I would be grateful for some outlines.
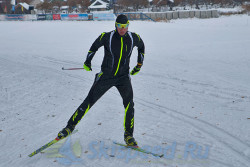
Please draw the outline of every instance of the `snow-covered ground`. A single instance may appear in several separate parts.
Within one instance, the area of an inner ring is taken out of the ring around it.
[[[239,13],[243,11],[244,9],[240,6],[236,6],[238,7],[230,8],[217,8],[215,9],[219,11],[217,12],[224,13]]]
[[[121,97],[114,87],[102,97],[91,109],[77,126],[78,132],[70,137],[65,143],[56,146],[54,152],[39,154],[31,158],[27,155],[56,137],[57,133],[65,126],[70,117],[86,96],[93,82],[95,73],[99,72],[103,56],[103,47],[99,50],[92,61],[93,71],[87,72],[82,70],[72,71],[62,71],[61,67],[81,67],[85,59],[87,52],[95,38],[103,32],[114,30],[114,22],[63,22],[59,21],[47,22],[0,22],[0,148],[0,166],[25,167],[66,166],[64,165],[96,167],[139,166],[208,167],[250,167],[250,161],[250,38],[250,17],[246,15],[223,17],[213,19],[196,19],[174,20],[168,23],[160,23],[131,21],[129,30],[140,34],[146,45],[146,52],[144,64],[140,73],[131,77],[134,90],[135,114],[135,130],[134,135],[140,146],[146,146],[159,152],[165,152],[165,158],[157,159],[151,156],[147,156],[112,145],[113,141],[123,142],[123,130],[124,110]],[[131,67],[136,66],[137,51],[135,48],[131,60]]]

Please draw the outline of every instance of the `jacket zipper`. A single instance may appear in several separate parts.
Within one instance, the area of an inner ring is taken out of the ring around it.
[[[123,37],[121,37],[121,47],[120,56],[118,64],[117,69],[114,75],[115,77],[117,73],[118,72],[121,60],[123,51]]]

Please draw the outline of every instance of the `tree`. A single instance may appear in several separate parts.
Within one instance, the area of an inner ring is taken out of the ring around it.
[[[30,4],[32,0],[16,0],[16,4],[21,3],[25,3]]]
[[[10,13],[11,9],[11,5],[9,0],[2,0],[0,4],[0,13],[4,13],[5,14]]]
[[[74,7],[75,8],[77,7],[77,3],[76,0],[67,0],[67,4],[66,2],[67,6],[69,6],[69,12],[72,12]]]
[[[154,8],[156,8],[156,11],[161,11],[162,9],[162,7],[167,7],[168,5],[171,9],[172,5],[172,3],[170,7],[170,3],[169,0],[154,0],[152,1],[153,7]]]
[[[49,0],[44,0],[44,2],[37,5],[37,9],[43,10],[45,13],[45,14],[50,12],[52,9],[53,8],[52,3],[49,2]]]
[[[132,0],[118,0],[117,3],[117,5],[120,6],[118,7],[124,11],[122,12],[126,11],[129,11],[130,9],[129,8],[133,6],[133,4]]]
[[[168,2],[168,0],[153,0],[153,5],[158,6],[156,7],[166,6]]]
[[[54,0],[51,2],[52,6],[58,6],[59,8],[64,5],[65,5],[65,2],[64,2],[60,0]]]
[[[149,3],[148,0],[131,0],[133,4],[134,9],[135,9],[137,12],[139,8],[143,8],[147,7]]]
[[[76,0],[77,4],[80,5],[81,9],[80,9],[83,14],[85,12],[88,11],[88,5],[89,7],[91,5],[91,1],[89,0]]]
[[[118,0],[117,3],[120,8],[126,11],[129,11],[131,7],[132,8],[133,8],[134,11],[138,11],[139,8],[147,7],[149,3],[148,0]]]
[[[183,2],[183,0],[174,0],[174,5],[177,6]]]

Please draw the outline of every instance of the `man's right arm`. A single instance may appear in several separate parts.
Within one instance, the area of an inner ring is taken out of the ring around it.
[[[91,66],[91,62],[96,52],[100,47],[104,45],[104,38],[106,33],[102,33],[94,42],[91,47],[89,51],[88,52],[86,59],[84,63],[84,68],[88,71],[92,71]]]

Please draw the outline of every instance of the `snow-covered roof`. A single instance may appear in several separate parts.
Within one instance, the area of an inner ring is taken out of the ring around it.
[[[29,6],[28,4],[24,2],[25,3],[18,3],[25,8],[26,10],[30,10],[29,9],[30,4]]]
[[[63,9],[67,10],[69,7],[70,6],[61,6],[60,9],[63,10]]]
[[[101,0],[96,0],[96,1],[92,3],[92,4],[88,7],[92,9],[101,8],[106,8],[108,3],[105,2]]]

